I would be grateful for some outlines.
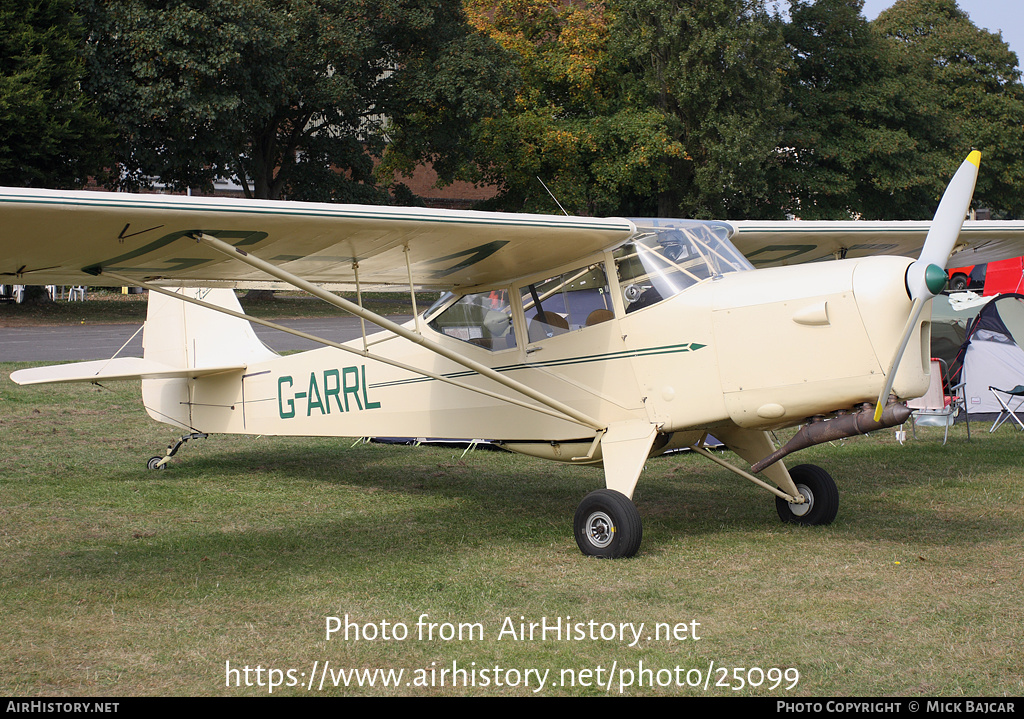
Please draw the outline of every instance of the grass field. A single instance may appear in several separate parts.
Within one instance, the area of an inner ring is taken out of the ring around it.
[[[600,472],[500,453],[355,444],[351,440],[215,437],[187,444],[165,472],[146,471],[144,463],[177,435],[144,416],[136,383],[22,389],[7,378],[14,365],[1,365],[0,383],[0,695],[266,695],[275,679],[274,694],[453,695],[604,695],[636,695],[747,696],[1024,695],[1022,579],[1024,488],[1020,480],[1024,437],[1007,426],[991,436],[979,425],[970,444],[959,426],[944,448],[939,429],[901,448],[887,432],[803,451],[794,462],[815,462],[833,471],[841,490],[839,518],[829,527],[802,528],[778,523],[772,497],[699,456],[651,459],[634,496],[644,521],[644,545],[633,560],[605,561],[583,558],[572,539],[572,514],[582,496],[602,483]],[[519,623],[559,619],[609,632],[623,622],[645,623],[641,639],[520,640]],[[327,617],[347,615],[365,631],[409,633],[404,640],[325,638]],[[347,669],[404,671],[398,686],[333,687]],[[653,637],[655,624],[687,626],[671,639]],[[417,620],[436,623],[434,640],[418,639]],[[500,635],[510,617],[518,636]],[[437,638],[462,626],[463,638]]]

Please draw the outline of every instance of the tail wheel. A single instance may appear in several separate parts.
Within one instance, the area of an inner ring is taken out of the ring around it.
[[[782,521],[806,525],[821,525],[830,524],[837,515],[839,499],[838,489],[831,475],[816,465],[806,464],[791,468],[789,472],[800,493],[806,501],[800,504],[790,503],[781,498],[776,497],[776,506],[778,514]]]
[[[642,524],[638,510],[631,500],[621,493],[610,489],[600,489],[590,493],[580,502],[574,517],[574,531],[577,544],[584,555],[606,558],[618,558],[631,557],[638,551],[642,537]]]

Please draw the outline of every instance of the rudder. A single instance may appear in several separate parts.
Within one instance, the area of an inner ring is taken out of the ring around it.
[[[231,365],[248,365],[278,356],[260,341],[249,322],[160,293],[150,291],[143,339],[144,359],[181,369]],[[192,430],[190,406],[193,380],[184,378],[148,379],[142,381],[143,400],[148,413],[154,419]],[[242,309],[233,290],[221,288],[173,288],[178,294],[241,313]]]

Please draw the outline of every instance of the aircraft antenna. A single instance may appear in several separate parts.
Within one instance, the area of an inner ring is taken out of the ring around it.
[[[548,187],[538,175],[537,177],[538,180],[554,201],[562,211],[565,216],[570,216],[568,212],[567,212]]]

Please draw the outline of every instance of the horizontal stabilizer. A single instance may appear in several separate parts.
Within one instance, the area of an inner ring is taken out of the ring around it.
[[[245,365],[231,365],[190,368],[179,368],[151,360],[139,358],[126,357],[32,368],[12,372],[11,379],[19,385],[76,382],[94,382],[119,380],[193,378],[201,376],[245,369]]]

